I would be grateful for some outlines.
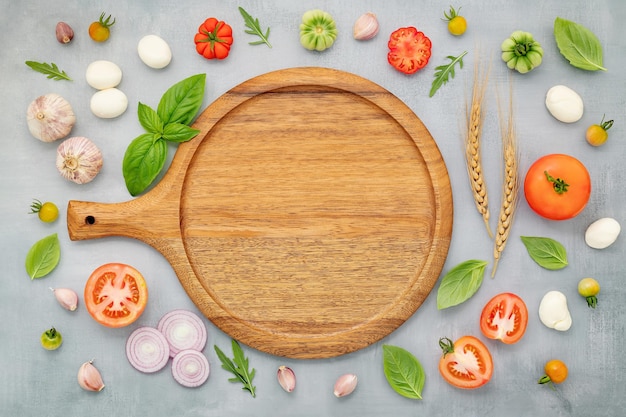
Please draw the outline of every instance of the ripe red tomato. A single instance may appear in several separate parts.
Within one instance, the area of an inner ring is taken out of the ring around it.
[[[141,273],[131,266],[119,263],[109,263],[101,266],[94,271],[88,279],[85,286],[84,295],[86,309],[95,320],[104,326],[117,328],[126,326],[138,319],[145,309],[148,298],[148,292],[145,280]]]
[[[465,389],[473,389],[481,387],[489,381],[493,373],[493,363],[491,355],[488,349],[480,340],[473,336],[464,336],[453,343],[450,339],[446,338],[440,339],[439,344],[443,351],[443,354],[439,362],[439,370],[444,380],[453,386]]]
[[[519,341],[526,331],[528,320],[528,310],[523,300],[515,294],[509,293],[502,293],[493,297],[485,306],[482,311],[480,318],[480,327],[483,335],[491,339],[499,340],[507,344],[513,344]]]
[[[397,70],[406,74],[412,74],[426,66],[431,55],[432,44],[430,39],[414,27],[404,27],[398,29],[391,34],[388,43],[389,52],[388,53],[388,62]]]
[[[524,183],[524,193],[529,206],[538,214],[543,217],[554,220],[563,220],[572,218],[580,213],[586,205],[589,199],[591,191],[591,181],[589,173],[583,164],[574,157],[563,154],[549,154],[538,159],[528,170]]]
[[[208,59],[225,59],[229,54],[233,39],[232,28],[228,24],[213,17],[205,20],[200,26],[194,38],[197,52],[201,55]]]

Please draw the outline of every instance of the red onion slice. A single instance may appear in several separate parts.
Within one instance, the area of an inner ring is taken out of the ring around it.
[[[126,354],[129,361],[133,367],[142,372],[147,373],[157,372],[167,364],[170,355],[168,342],[163,334],[156,329],[151,327],[141,327],[133,331],[127,340],[126,347]]]
[[[180,351],[190,349],[202,351],[206,344],[207,340],[207,329],[200,317],[190,311],[178,309],[169,312],[162,317],[157,326],[158,330],[164,335],[169,344],[170,356],[173,357]]]
[[[172,375],[177,382],[183,386],[192,388],[200,386],[209,378],[210,368],[208,360],[202,352],[191,349],[179,351],[174,357],[172,363]]]

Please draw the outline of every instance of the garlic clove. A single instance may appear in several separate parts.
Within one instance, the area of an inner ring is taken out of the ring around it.
[[[57,300],[62,307],[70,311],[74,311],[77,309],[78,297],[77,293],[71,289],[65,288],[59,288],[55,289],[51,288]]]
[[[374,13],[369,12],[360,16],[356,21],[353,28],[353,35],[354,39],[359,40],[367,40],[371,39],[378,34],[379,30],[379,23],[377,18]]]
[[[77,377],[80,387],[84,389],[84,390],[98,392],[105,388],[101,375],[97,368],[93,364],[93,360],[87,362],[83,363],[79,369]]]
[[[39,97],[32,101],[28,107],[27,112],[27,123],[30,133],[36,138],[45,142],[51,142],[62,138],[68,135],[76,122],[76,118],[70,103],[58,94],[50,93]]]
[[[92,181],[99,172],[103,164],[101,152],[92,141],[84,137],[72,137],[62,142],[57,149],[57,154],[56,165],[58,170],[64,178],[79,184],[83,184]]]
[[[64,22],[58,22],[56,26],[56,37],[59,42],[63,44],[67,44],[71,42],[74,36],[74,32],[72,28],[68,24]]]
[[[356,375],[352,374],[344,374],[338,378],[334,386],[334,395],[337,397],[343,397],[348,395],[352,393],[355,389],[357,385],[358,380]]]
[[[282,365],[278,368],[277,377],[278,381],[281,387],[287,392],[291,392],[295,389],[296,381],[295,373],[287,366]]]

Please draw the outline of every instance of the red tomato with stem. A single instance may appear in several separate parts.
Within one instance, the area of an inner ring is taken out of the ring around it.
[[[439,370],[444,380],[453,386],[464,389],[473,389],[478,388],[484,385],[491,379],[493,372],[493,361],[489,350],[480,340],[473,336],[464,336],[454,342],[447,338],[443,338],[439,340],[439,344],[443,351],[443,354],[439,362]]]
[[[432,43],[430,39],[414,27],[404,27],[396,30],[391,34],[388,43],[389,52],[388,53],[388,63],[397,70],[406,74],[412,74],[426,66],[431,56]]]
[[[540,158],[532,164],[526,175],[524,183],[524,194],[531,209],[541,216],[553,220],[564,220],[572,218],[579,214],[585,207],[590,197],[591,189],[591,181],[589,173],[583,164],[577,159],[571,156],[563,154],[549,154]]]
[[[119,263],[109,263],[101,266],[94,271],[87,280],[84,292],[85,306],[89,313],[96,321],[105,326],[116,328],[127,326],[137,320],[143,312],[146,306],[148,298],[148,289],[143,275],[132,266]]]
[[[232,29],[228,24],[213,17],[205,20],[200,26],[197,33],[194,38],[197,52],[201,55],[208,59],[224,59],[229,55],[230,49],[233,42]]]
[[[513,344],[518,342],[522,337],[526,331],[528,320],[528,311],[525,303],[520,297],[512,293],[502,293],[493,297],[483,308],[480,318],[480,327],[484,336],[491,339],[499,340],[506,344]]]

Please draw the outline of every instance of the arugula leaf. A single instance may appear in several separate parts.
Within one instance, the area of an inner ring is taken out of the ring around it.
[[[455,74],[455,66],[458,62],[460,70],[463,68],[463,62],[462,58],[468,53],[465,51],[456,57],[452,56],[448,56],[446,57],[452,61],[449,64],[436,67],[435,78],[432,83],[431,89],[428,97],[433,97],[436,92],[442,85],[448,83],[449,77],[454,78]]]
[[[388,345],[383,345],[383,356],[384,374],[390,386],[399,394],[407,398],[414,399],[422,399],[421,393],[425,383],[425,373],[419,361],[411,353],[404,349],[396,346]]]
[[[26,271],[31,279],[41,278],[53,271],[60,261],[60,245],[58,235],[54,233],[38,241],[31,247],[26,256],[25,265]]]
[[[123,174],[127,188],[131,195],[135,196],[141,193],[151,184],[161,171],[167,158],[167,144],[165,140],[153,133],[145,133],[134,139],[126,150],[123,160]]]
[[[198,74],[187,78],[175,84],[165,92],[160,101],[157,108],[157,112],[164,124],[173,123],[180,123],[188,125],[192,122],[202,103],[206,78],[206,74]]]
[[[48,75],[47,77],[48,79],[63,80],[61,79],[72,81],[72,79],[67,75],[65,71],[60,70],[56,64],[52,63],[51,64],[45,63],[41,63],[34,61],[25,61],[25,64],[35,71]]]
[[[439,310],[454,306],[460,304],[473,296],[480,287],[482,283],[487,262],[479,260],[469,260],[461,263],[454,267],[444,276],[438,289],[437,298],[437,306]]]
[[[566,250],[562,244],[550,238],[542,237],[538,237],[520,236],[521,239],[532,259],[540,266],[549,270],[558,270],[563,268],[568,265]]]
[[[561,54],[569,61],[572,66],[585,70],[594,71],[599,70],[608,71],[603,66],[603,54],[601,44],[595,34],[585,27],[577,23],[558,17],[554,21],[554,34],[557,45]]]
[[[246,33],[260,37],[261,39],[253,42],[249,42],[250,45],[257,45],[265,43],[270,49],[272,46],[269,42],[268,38],[270,33],[270,29],[269,26],[264,34],[260,26],[259,20],[254,18],[247,12],[241,7],[238,8],[244,20],[246,26],[250,30],[245,30],[245,34]]]
[[[255,369],[249,370],[249,362],[239,344],[236,340],[232,339],[233,361],[222,352],[217,345],[213,346],[222,364],[222,368],[232,373],[235,377],[229,379],[230,382],[241,382],[243,385],[242,389],[248,391],[253,397],[257,397],[255,391],[256,387],[251,384],[256,372]]]

